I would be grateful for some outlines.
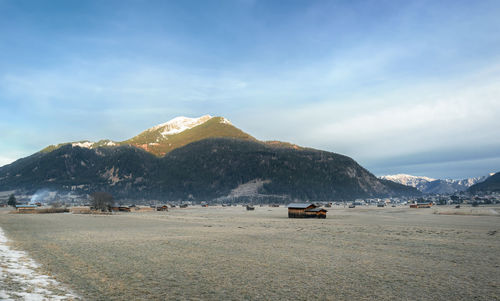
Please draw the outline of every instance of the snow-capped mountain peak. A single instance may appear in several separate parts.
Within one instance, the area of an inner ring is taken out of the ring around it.
[[[225,124],[232,125],[232,123],[227,119],[223,117],[222,117],[220,121],[220,123]]]
[[[181,116],[173,119],[165,123],[152,127],[147,131],[152,131],[161,130],[160,134],[164,137],[170,135],[177,134],[194,127],[204,123],[214,117],[209,115],[205,115],[197,118],[192,118]]]
[[[429,182],[435,181],[436,179],[431,178],[423,176],[416,176],[405,174],[398,174],[394,175],[390,175],[382,176],[380,178],[392,181],[403,184],[404,185],[415,187],[419,184]]]
[[[464,191],[471,186],[485,180],[489,177],[487,176],[473,178],[470,178],[458,180],[452,179],[435,179],[427,177],[414,176],[405,174],[399,174],[395,175],[380,176],[380,178],[398,183],[405,185],[414,187],[421,191],[425,193],[453,193],[459,191]]]

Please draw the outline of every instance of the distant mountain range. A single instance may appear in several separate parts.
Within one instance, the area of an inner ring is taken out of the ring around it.
[[[206,115],[198,118],[179,117],[144,131],[137,136],[122,142],[103,140],[98,142],[82,141],[52,145],[32,155],[0,168],[0,191],[15,190],[31,193],[42,188],[67,191],[83,194],[101,190],[113,193],[117,198],[170,200],[217,201],[242,198],[284,202],[294,199],[315,201],[349,199],[364,197],[417,195],[421,193],[416,189],[376,177],[347,156],[303,147],[279,141],[260,141],[232,125],[226,118]]]
[[[450,179],[435,179],[427,177],[421,176],[415,176],[404,174],[398,174],[394,175],[388,175],[379,177],[382,179],[389,180],[401,184],[417,188],[420,191],[426,194],[451,194],[457,192],[465,191],[475,184],[480,183],[484,181],[490,177],[490,175],[481,177],[471,178],[458,180]]]

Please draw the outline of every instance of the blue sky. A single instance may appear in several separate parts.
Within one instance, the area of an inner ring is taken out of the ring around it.
[[[500,21],[500,1],[250,1],[14,1],[0,0],[0,151],[0,166],[31,154],[50,144],[76,140],[127,139],[150,127],[180,115],[194,117],[208,114],[227,117],[238,127],[262,140],[281,140],[349,155],[377,175],[403,173],[442,178],[462,178],[500,171]]]

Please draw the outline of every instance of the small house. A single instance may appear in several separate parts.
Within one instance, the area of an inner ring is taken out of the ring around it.
[[[34,204],[24,204],[22,205],[16,205],[16,208],[17,212],[22,213],[35,213],[36,209],[38,206]]]
[[[324,209],[316,206],[315,204],[303,203],[293,203],[288,205],[288,217],[291,218],[326,218],[326,216],[327,210]]]
[[[116,204],[113,205],[109,207],[110,211],[117,212],[131,212],[130,207]]]
[[[288,205],[288,217],[291,218],[302,218],[306,217],[306,215],[305,211],[309,209],[313,209],[317,207],[313,204],[305,203],[293,203]]]
[[[417,202],[419,203],[410,204],[410,208],[431,208],[433,204],[432,202]]]
[[[327,210],[322,208],[316,207],[317,208],[309,209],[305,211],[306,217],[311,218],[326,218],[326,216]]]
[[[167,205],[164,205],[156,207],[156,210],[159,211],[168,211],[168,207]]]

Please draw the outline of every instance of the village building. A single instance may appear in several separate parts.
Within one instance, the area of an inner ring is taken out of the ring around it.
[[[291,218],[326,218],[326,216],[327,210],[319,207],[313,204],[305,203],[293,203],[288,205],[288,217]]]
[[[117,212],[129,212],[131,211],[130,207],[126,206],[118,205],[119,204],[115,204],[111,206],[110,207],[110,211]]]
[[[316,207],[318,208],[309,209],[305,211],[306,217],[313,218],[326,218],[326,216],[327,210],[322,208]]]
[[[40,207],[34,204],[24,204],[20,205],[16,205],[16,208],[17,212],[22,213],[35,213],[36,209],[36,208]]]
[[[431,208],[433,204],[432,202],[417,202],[419,203],[410,204],[410,208]]]
[[[168,207],[167,205],[164,205],[156,207],[156,210],[159,211],[168,211]]]

